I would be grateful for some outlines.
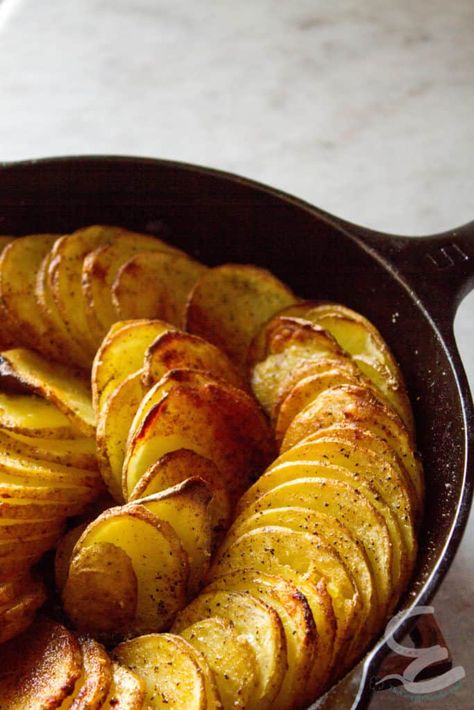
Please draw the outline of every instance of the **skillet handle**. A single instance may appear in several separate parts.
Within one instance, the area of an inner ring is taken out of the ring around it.
[[[343,222],[343,226],[359,240],[366,249],[388,261],[403,280],[407,282],[439,324],[451,329],[457,308],[462,300],[474,287],[474,221],[439,235],[421,237],[403,237],[380,233]]]

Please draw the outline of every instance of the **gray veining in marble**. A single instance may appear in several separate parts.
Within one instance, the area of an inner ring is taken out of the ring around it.
[[[0,0],[0,159],[9,160],[62,154],[95,153],[133,154],[181,159],[234,171],[282,188],[351,221],[387,231],[412,235],[438,232],[473,219],[474,73],[474,3],[468,0],[202,0]],[[472,523],[454,564],[433,604],[457,663],[464,664],[468,678],[449,699],[424,701],[422,708],[471,708],[474,691],[474,670],[471,659],[474,648],[474,527]],[[456,322],[456,335],[470,380],[474,386],[474,297],[473,293],[462,304]],[[373,699],[373,709],[407,708],[417,705],[387,692]]]

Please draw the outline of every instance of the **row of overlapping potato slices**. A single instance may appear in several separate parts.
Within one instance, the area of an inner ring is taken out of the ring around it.
[[[422,470],[415,453],[411,409],[399,369],[378,331],[363,316],[336,304],[301,302],[271,274],[255,267],[230,265],[209,269],[161,241],[112,228],[91,227],[63,237],[40,235],[13,240],[0,257],[0,307],[5,325],[0,370],[0,642],[0,697],[3,708],[53,707],[94,708],[304,708],[352,665],[382,628],[409,581],[416,555],[416,536],[423,500]],[[45,551],[56,546],[55,578],[67,622],[81,637],[54,620],[40,618],[26,630],[47,593],[34,565]],[[114,645],[111,659],[101,644]],[[76,521],[64,534],[66,518]]]

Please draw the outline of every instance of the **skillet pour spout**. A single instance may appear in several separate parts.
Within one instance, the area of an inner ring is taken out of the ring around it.
[[[114,224],[160,236],[211,265],[227,262],[250,263],[268,268],[304,298],[335,300],[363,313],[378,327],[400,364],[414,408],[418,444],[426,475],[426,503],[416,570],[390,635],[399,641],[417,622],[413,610],[429,603],[453,559],[467,521],[474,483],[474,418],[472,398],[453,335],[453,321],[457,306],[474,284],[474,223],[433,237],[411,238],[380,234],[346,222],[282,192],[234,175],[183,163],[131,157],[78,156],[0,165],[0,233],[16,235],[45,232],[65,233],[89,224]],[[387,667],[381,665],[389,650],[386,639],[382,637],[364,658],[356,699],[335,707],[364,708],[369,703],[374,684]],[[425,627],[421,636],[432,646],[437,635]]]

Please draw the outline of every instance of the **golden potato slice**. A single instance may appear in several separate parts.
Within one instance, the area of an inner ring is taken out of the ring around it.
[[[37,272],[45,255],[49,252],[57,236],[48,234],[37,234],[16,239],[3,250],[0,257],[0,300],[8,315],[9,322],[13,327],[16,343],[39,349],[43,352],[56,358],[60,355],[50,337],[48,325],[36,300],[34,291]]]
[[[82,656],[79,644],[74,635],[63,626],[45,618],[40,618],[19,637],[8,642],[0,647],[0,696],[4,707],[10,710],[25,710],[29,708],[57,708],[73,692],[75,684],[81,674]]]
[[[157,382],[170,370],[190,369],[203,370],[215,377],[223,380],[240,389],[249,390],[247,383],[227,356],[215,346],[197,336],[179,331],[166,332],[154,341],[147,350],[145,354],[143,373],[143,380],[145,385],[150,387]]]
[[[89,487],[99,492],[103,489],[102,481],[98,472],[66,466],[56,463],[42,461],[6,451],[3,447],[3,438],[0,432],[0,445],[2,449],[0,453],[0,483],[13,483],[22,484],[26,486],[30,485],[60,487]]]
[[[96,444],[94,439],[83,437],[72,439],[60,439],[33,437],[15,433],[11,432],[3,432],[1,439],[3,450],[47,462],[58,463],[68,466],[94,471],[98,470],[98,465],[96,453]]]
[[[365,386],[361,378],[337,369],[331,369],[324,372],[310,375],[297,382],[282,401],[277,401],[277,406],[274,406],[273,411],[278,410],[275,426],[275,436],[278,443],[281,443],[289,425],[296,415],[321,394],[325,390],[335,386],[349,384]]]
[[[308,301],[287,309],[284,314],[302,318],[319,325],[331,333],[340,345],[352,358],[364,374],[386,398],[410,431],[415,431],[412,411],[401,371],[385,341],[375,326],[365,317],[343,305],[334,303]]]
[[[172,388],[147,414],[141,426],[130,440],[123,471],[124,491],[131,492],[141,477],[154,462],[170,451],[182,448],[190,449],[212,460],[219,469],[231,499],[235,500],[273,457],[274,447],[271,432],[265,419],[252,399],[242,392],[216,382],[200,388],[184,385]]]
[[[84,632],[92,633],[98,637],[108,640],[122,637],[134,625],[137,611],[138,589],[137,578],[130,558],[122,548],[113,543],[101,541],[84,544],[76,542],[70,557],[70,564],[65,576],[63,570],[59,570],[61,578],[58,583],[63,584],[62,595],[64,609],[77,629]]]
[[[43,581],[38,577],[31,577],[29,574],[14,578],[16,580],[11,586],[15,592],[15,596],[11,598],[0,606],[0,644],[4,643],[9,640],[22,633],[32,622],[37,611],[42,605],[46,598],[46,591]],[[22,585],[18,584],[18,580],[22,580]],[[8,583],[1,583],[8,586]]]
[[[317,661],[318,635],[308,602],[295,586],[281,577],[251,570],[242,569],[227,574],[217,579],[207,587],[206,591],[222,590],[248,592],[265,603],[276,611],[282,623],[286,639],[287,657],[288,667],[278,694],[272,706],[278,710],[293,710],[298,707],[305,707],[314,700],[316,688],[310,685],[313,664]]]
[[[182,630],[180,635],[204,656],[213,673],[222,703],[224,709],[233,708],[240,710],[250,707],[250,697],[255,695],[257,688],[256,659],[254,651],[246,639],[239,635],[232,623],[227,619],[214,617],[201,620]]]
[[[62,504],[65,509],[69,508],[81,510],[96,496],[96,491],[89,487],[69,486],[45,483],[42,485],[26,485],[23,483],[12,483],[0,482],[0,502],[5,502],[10,505],[27,505],[30,503],[52,506]]]
[[[195,596],[200,588],[205,575],[209,567],[212,547],[212,534],[211,519],[208,508],[213,494],[204,479],[196,478],[189,478],[173,487],[135,502],[142,505],[159,519],[168,522],[178,537],[188,558],[189,566],[188,593],[189,598]]]
[[[270,414],[279,400],[281,391],[285,389],[288,381],[296,370],[303,366],[307,367],[312,362],[334,356],[341,356],[341,351],[335,340],[328,333],[318,326],[297,319],[285,318],[278,318],[273,323],[272,327],[267,329],[266,357],[255,364],[251,372],[251,385],[255,395],[266,412]]]
[[[81,435],[72,427],[68,418],[53,404],[35,395],[15,394],[0,392],[0,428],[30,437],[47,438],[73,438]]]
[[[213,580],[235,570],[252,569],[283,577],[289,579],[286,571],[288,567],[300,574],[302,579],[316,585],[321,578],[326,580],[337,620],[336,650],[338,663],[345,660],[346,652],[354,634],[360,629],[362,617],[362,608],[357,589],[352,575],[337,552],[327,542],[324,537],[279,526],[269,526],[252,530],[242,535],[214,561],[208,577]]]
[[[110,394],[98,414],[97,429],[97,451],[100,470],[105,483],[109,491],[116,501],[120,503],[124,501],[122,486],[122,468],[126,453],[129,431],[145,391],[141,379],[140,371],[126,377]]]
[[[74,694],[74,698],[71,706],[71,710],[96,710],[102,708],[112,682],[112,663],[104,647],[92,638],[84,637],[79,637],[78,640],[81,650],[83,659],[83,679],[80,686]]]
[[[135,486],[129,498],[131,502],[165,490],[169,487],[174,486],[191,477],[197,477],[205,480],[212,492],[212,499],[209,504],[209,512],[212,523],[213,532],[216,540],[220,537],[221,533],[227,529],[230,521],[230,501],[225,487],[222,482],[220,472],[212,461],[188,449],[177,449],[166,454],[148,469]]]
[[[340,423],[362,424],[369,431],[385,440],[394,450],[406,468],[411,478],[419,499],[422,500],[424,487],[422,467],[416,455],[414,440],[398,416],[365,388],[348,385],[328,389],[300,412],[292,422],[287,431],[281,446],[281,451],[284,452],[306,437],[311,435],[320,429]]]
[[[208,271],[207,267],[189,257],[162,252],[155,252],[135,255],[121,267],[112,286],[112,300],[119,319],[158,318],[180,327],[184,326],[185,310],[188,297],[199,278]]]
[[[59,536],[63,533],[64,523],[62,519],[56,519],[52,518],[48,520],[39,520],[32,522],[30,521],[24,522],[16,520],[0,520],[0,544],[16,542],[55,533]]]
[[[143,680],[129,669],[122,666],[114,662],[112,664],[112,681],[109,693],[103,705],[104,710],[140,710],[144,707],[145,691],[145,684]]]
[[[267,509],[287,507],[305,507],[334,517],[350,530],[354,536],[363,546],[370,562],[376,584],[378,599],[385,615],[393,599],[392,584],[392,545],[385,520],[361,493],[345,482],[332,479],[310,477],[282,483],[259,497],[253,498],[252,487],[239,503],[236,514],[248,517]]]
[[[48,325],[48,329],[53,346],[61,352],[61,361],[78,366],[87,370],[90,370],[91,357],[83,343],[76,339],[70,332],[61,316],[55,301],[49,277],[49,273],[52,256],[51,250],[44,258],[37,272],[35,290],[35,297],[44,319]]]
[[[0,564],[4,561],[15,559],[16,556],[20,557],[35,556],[39,559],[46,551],[53,548],[57,544],[62,532],[54,529],[51,532],[36,536],[22,538],[18,540],[0,543]]]
[[[66,366],[49,362],[37,353],[23,348],[19,348],[2,352],[0,360],[0,379],[9,378],[20,385],[43,397],[57,407],[84,436],[95,437],[95,416],[92,406],[90,388],[87,381]]]
[[[72,570],[76,564],[79,571],[81,566],[75,559],[82,549],[99,542],[107,542],[121,549],[130,559],[137,581],[137,601],[136,618],[124,632],[130,634],[161,630],[171,623],[177,611],[185,605],[186,589],[189,574],[187,557],[174,530],[166,521],[160,520],[141,505],[134,504],[118,508],[113,508],[106,511],[90,524],[77,543],[73,554],[69,576],[63,593],[67,603],[68,594],[73,594]],[[81,605],[76,606],[74,616],[76,623],[90,622],[90,614],[81,600]],[[97,605],[106,605],[106,586],[102,598],[98,592],[93,595]],[[107,556],[97,559],[95,566],[97,570],[108,565]],[[85,592],[86,602],[91,593],[91,584]],[[70,604],[66,603],[66,609],[70,611]],[[82,626],[83,631],[87,631],[88,627]]]
[[[201,337],[217,346],[231,358],[240,369],[244,372],[248,348],[252,340],[263,324],[277,312],[297,301],[291,290],[268,271],[253,266],[236,264],[226,264],[211,269],[200,278],[190,295],[186,311],[186,330]]]
[[[255,654],[258,685],[255,693],[250,696],[249,708],[270,708],[279,691],[285,674],[287,662],[284,631],[280,619],[274,610],[266,604],[248,593],[221,591],[215,591],[202,594],[198,597],[178,615],[172,628],[172,632],[179,633],[196,622],[214,617],[230,620],[239,634],[249,643]]]
[[[89,523],[83,523],[70,529],[61,539],[56,549],[55,558],[55,581],[57,590],[61,593],[63,590],[67,580],[74,547]]]
[[[148,235],[130,232],[123,230],[115,238],[113,243],[101,246],[88,253],[84,259],[82,267],[82,288],[84,292],[87,306],[86,313],[91,327],[96,328],[104,335],[113,323],[118,320],[116,311],[112,302],[112,287],[116,276],[121,266],[132,257],[139,253],[159,251],[179,255],[184,255],[179,250],[166,244],[158,238]]]
[[[339,552],[355,580],[363,608],[363,615],[367,620],[368,632],[374,633],[379,629],[380,614],[377,593],[369,560],[366,553],[349,529],[340,523],[335,517],[307,508],[292,506],[294,507],[274,508],[261,511],[247,517],[245,511],[235,520],[224,541],[219,552],[219,557],[242,535],[248,531],[262,527],[280,525],[294,530],[323,535],[329,544]]]
[[[123,230],[116,227],[100,226],[96,225],[80,229],[73,233],[57,239],[51,251],[51,260],[49,265],[48,276],[53,297],[59,313],[68,330],[77,341],[81,343],[92,361],[96,348],[96,342],[91,334],[87,317],[87,303],[82,287],[82,268],[84,259],[88,253],[103,245],[112,243]]]
[[[74,502],[59,501],[55,501],[33,498],[28,498],[24,496],[12,496],[7,495],[0,498],[0,519],[19,520],[39,520],[55,518],[63,518],[71,516],[80,515],[95,494],[91,489],[86,489],[91,498],[87,498],[84,491],[80,490],[81,497],[74,500]],[[37,492],[33,491],[33,497]]]
[[[102,409],[108,396],[112,393],[114,389],[130,375],[142,370],[145,352],[155,339],[174,327],[161,321],[142,320],[140,321],[123,322],[115,324],[105,338],[94,359],[92,371],[92,391],[94,408],[97,413]]]
[[[206,710],[208,706],[203,675],[186,641],[172,634],[148,634],[122,643],[114,649],[113,655],[118,662],[139,675],[145,682],[145,703],[150,710],[166,708],[170,710]]]
[[[184,648],[188,654],[189,653],[194,660],[201,671],[204,684],[206,705],[209,710],[223,710],[222,703],[219,694],[214,674],[205,656],[184,638],[180,636],[175,636],[176,639],[179,639],[178,644],[185,644]]]

